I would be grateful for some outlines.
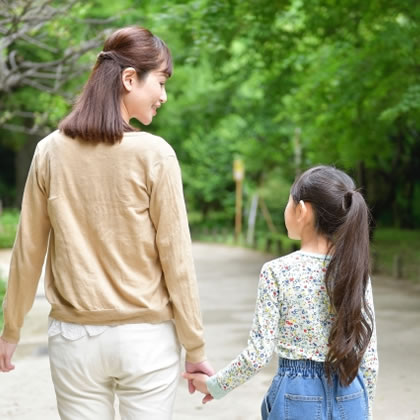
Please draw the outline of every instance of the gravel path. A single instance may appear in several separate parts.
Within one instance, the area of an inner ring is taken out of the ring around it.
[[[375,276],[373,283],[379,345],[380,371],[374,414],[375,420],[420,420],[420,377],[419,373],[420,351],[420,287]],[[208,356],[215,368],[221,368],[241,351],[246,344],[254,308],[258,274],[262,264],[270,258],[258,252],[225,246],[196,243],[194,248],[206,335]],[[0,420],[58,420],[46,349],[46,328],[49,306],[44,298],[41,286],[33,307],[25,322],[22,338],[14,360],[16,367],[15,371],[0,376]],[[180,380],[175,409],[174,420],[204,419],[223,420],[258,420],[260,403],[275,371],[277,361],[273,360],[271,364],[251,380],[220,401],[214,401],[203,407],[200,395],[189,396],[184,381]],[[0,270],[6,271],[11,252],[0,250]]]

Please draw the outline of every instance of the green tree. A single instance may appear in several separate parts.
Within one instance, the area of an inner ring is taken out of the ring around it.
[[[234,213],[232,169],[233,158],[238,155],[244,157],[246,169],[245,202],[257,190],[266,201],[278,226],[282,223],[282,195],[287,194],[287,187],[299,170],[318,163],[335,164],[352,173],[365,191],[376,218],[380,223],[407,226],[420,226],[419,131],[420,83],[419,68],[419,29],[420,5],[410,0],[395,1],[329,0],[305,2],[301,0],[230,0],[142,1],[128,0],[112,3],[103,1],[67,2],[72,4],[65,16],[56,16],[39,29],[39,35],[63,52],[70,45],[76,47],[93,38],[105,27],[139,24],[147,27],[167,42],[173,53],[175,72],[168,84],[168,102],[149,130],[164,137],[175,147],[181,162],[189,208],[205,218],[224,216],[231,221]],[[10,123],[27,130],[35,126],[48,132],[68,110],[70,99],[74,97],[86,76],[84,72],[82,76],[62,84],[62,93],[41,92],[32,86],[21,86],[8,92],[7,101],[1,100],[0,140],[18,149],[28,142],[28,133],[10,135]],[[32,44],[30,48],[21,39],[15,48],[23,56],[47,62],[54,54]],[[91,65],[97,50],[79,56],[76,66]],[[57,8],[64,2],[43,1]],[[63,30],[64,35],[57,40],[56,28]],[[36,112],[25,122],[29,112]]]
[[[94,55],[93,50],[97,50],[109,32],[109,24],[116,19],[109,16],[102,18],[95,7],[76,0],[57,1],[49,0],[3,0],[0,7],[0,147],[13,150],[16,154],[16,175],[17,193],[16,202],[20,204],[20,198],[31,158],[37,141],[55,127],[68,109],[70,102],[74,99],[75,91],[80,88]],[[9,203],[11,197],[5,197]]]
[[[246,157],[249,177],[255,180],[279,175],[277,168],[281,167],[285,178],[291,180],[299,164],[304,167],[320,163],[336,164],[351,172],[364,188],[377,220],[407,227],[418,226],[419,179],[419,105],[419,25],[420,5],[408,0],[402,2],[324,1],[304,2],[300,0],[270,2],[266,1],[195,2],[201,15],[195,24],[189,24],[196,31],[195,40],[214,69],[214,80],[232,81],[225,97],[226,108],[243,119],[241,141],[237,147]],[[303,150],[303,160],[296,159],[295,134],[301,132],[300,140]]]

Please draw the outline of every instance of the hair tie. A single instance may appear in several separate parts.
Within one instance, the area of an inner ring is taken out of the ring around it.
[[[356,191],[352,190],[349,190],[345,192],[343,197],[342,206],[343,210],[347,211],[351,206],[352,204],[353,196]]]
[[[108,59],[110,60],[114,60],[114,58],[112,54],[112,52],[108,51],[102,51],[97,55],[97,59],[100,60],[104,60]]]

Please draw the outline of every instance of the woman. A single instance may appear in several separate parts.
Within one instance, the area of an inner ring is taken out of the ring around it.
[[[179,375],[180,342],[186,351],[186,369],[213,374],[205,356],[201,316],[179,165],[174,151],[164,139],[134,129],[129,123],[131,117],[148,126],[166,99],[165,83],[172,73],[171,55],[165,43],[144,28],[129,27],[118,30],[107,39],[83,91],[72,111],[60,124],[59,129],[40,141],[35,152],[25,188],[20,222],[13,252],[4,309],[5,324],[0,344],[0,372],[13,370],[11,360],[25,315],[32,306],[46,252],[45,287],[46,296],[51,305],[49,329],[49,355],[59,414],[62,419],[114,419],[113,396],[118,394],[122,419],[170,419]]]

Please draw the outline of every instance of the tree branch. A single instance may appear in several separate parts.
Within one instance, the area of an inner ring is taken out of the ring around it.
[[[40,127],[36,125],[30,128],[28,128],[22,125],[13,124],[9,123],[5,123],[2,127],[5,129],[15,132],[24,133],[24,134],[45,136],[49,131],[50,130],[45,127]]]
[[[61,52],[58,48],[47,43],[42,36],[42,29],[51,19],[68,11],[79,0],[67,0],[64,6],[57,8],[51,6],[53,0],[45,0],[41,3],[36,0],[17,0],[18,5],[22,6],[22,13],[16,14],[16,8],[11,8],[8,1],[9,6],[4,13],[12,22],[9,28],[0,28],[0,32],[5,33],[4,37],[0,36],[0,92],[9,92],[20,85],[29,85],[38,89],[45,89],[49,92],[55,92],[74,76],[74,69],[79,58],[87,52],[100,46],[103,42],[104,38],[111,31],[103,29],[95,38],[86,41],[75,47],[69,48]],[[22,59],[17,51],[12,47],[18,39],[41,50],[60,57],[53,60],[39,61]],[[116,19],[113,17],[108,19],[100,20],[93,19],[97,24],[108,23]],[[45,84],[46,80],[51,80],[51,84]],[[1,54],[5,50],[7,54]],[[7,53],[8,48],[12,50]],[[87,70],[84,65],[83,70]]]
[[[88,18],[79,18],[74,12],[74,18],[75,27],[85,25],[104,25],[108,28],[98,30],[95,37],[81,42],[75,46],[71,43],[67,49],[60,49],[58,42],[46,29],[50,22],[58,19],[69,12],[80,0],[63,0],[59,2],[51,0],[0,0],[0,124],[2,128],[12,131],[33,135],[45,135],[45,131],[42,127],[47,125],[49,113],[40,114],[13,109],[18,107],[3,98],[22,87],[28,86],[39,91],[54,95],[60,94],[69,104],[74,98],[74,91],[68,92],[65,88],[66,84],[83,74],[90,68],[92,63],[88,64],[80,63],[80,58],[85,54],[100,47],[112,30],[109,25],[118,19],[114,16],[102,19]],[[23,117],[25,124],[19,124]],[[26,55],[29,50],[31,55]]]
[[[23,40],[28,42],[28,43],[36,46],[42,49],[49,51],[53,53],[58,53],[59,51],[57,48],[49,46],[49,45],[43,42],[32,37],[26,36],[28,35],[23,35],[22,38]]]

